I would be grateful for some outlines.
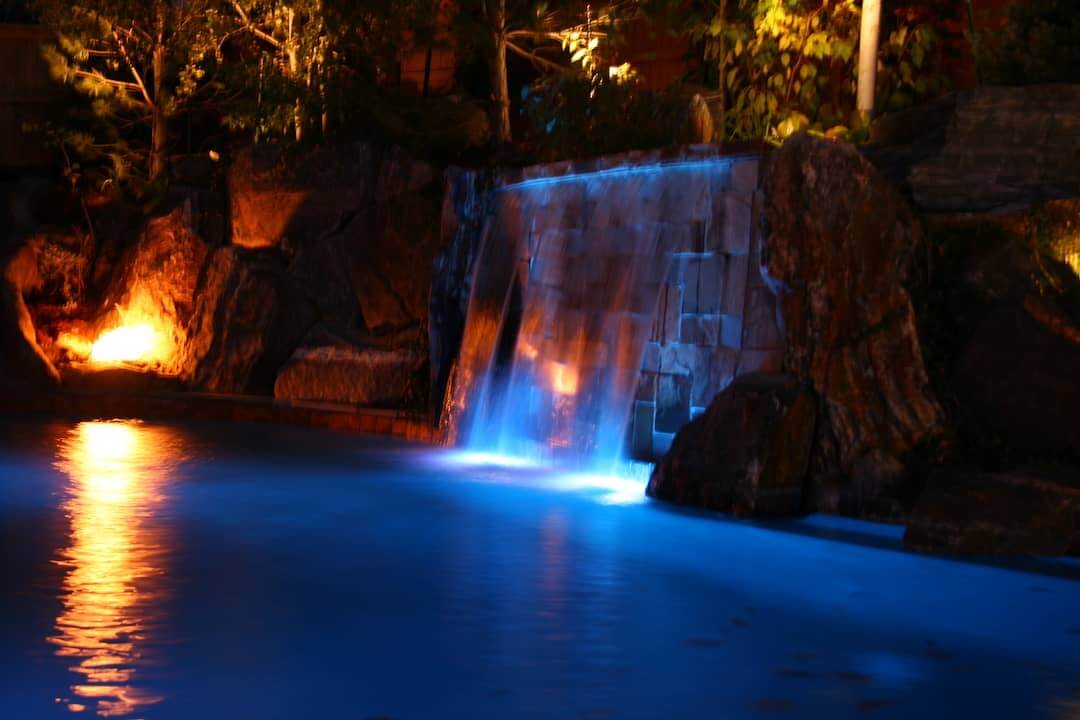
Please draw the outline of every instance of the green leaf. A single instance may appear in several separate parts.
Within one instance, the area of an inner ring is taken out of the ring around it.
[[[911,50],[912,62],[916,68],[921,68],[925,60],[925,48],[919,44],[914,44]]]

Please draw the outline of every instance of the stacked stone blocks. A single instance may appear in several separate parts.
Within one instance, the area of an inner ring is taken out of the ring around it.
[[[709,404],[739,373],[779,370],[782,351],[774,298],[760,275],[760,243],[757,235],[758,163],[757,157],[721,157],[714,146],[692,146],[672,151],[632,152],[591,161],[556,163],[507,172],[496,178],[489,227],[495,238],[516,248],[518,285],[523,299],[515,362],[534,360],[533,374],[545,372],[552,363],[571,369],[576,376],[561,381],[588,384],[600,376],[632,397],[627,443],[632,455],[649,460],[666,451],[675,432]]]

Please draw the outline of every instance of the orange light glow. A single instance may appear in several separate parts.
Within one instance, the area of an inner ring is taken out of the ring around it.
[[[578,388],[578,380],[576,370],[568,365],[560,363],[551,363],[551,380],[553,389],[557,394],[571,396],[576,395]]]
[[[116,362],[130,362],[137,363],[146,362],[155,358],[155,351],[158,343],[157,332],[148,323],[129,326],[122,326],[101,334],[93,344],[89,356],[91,361],[99,363]]]
[[[98,365],[118,364],[122,363],[154,367],[161,370],[169,371],[175,358],[177,344],[176,329],[170,321],[162,317],[160,310],[146,292],[140,293],[126,306],[118,306],[114,314],[116,322],[113,326],[102,331],[95,339],[91,340],[71,332],[61,333],[56,343],[77,357]]]
[[[1066,254],[1064,260],[1074,271],[1080,277],[1080,252],[1072,253]]]
[[[83,422],[61,444],[58,468],[70,477],[64,506],[71,523],[70,545],[59,551],[54,563],[65,569],[61,611],[56,620],[54,635],[48,638],[58,656],[72,660],[70,670],[77,678],[70,688],[76,698],[66,702],[70,712],[92,709],[100,717],[122,717],[160,701],[161,697],[135,684],[137,670],[149,662],[150,645],[158,631],[165,578],[163,563],[167,544],[163,531],[153,520],[164,499],[164,484],[170,474],[163,462],[170,458],[172,443],[158,431],[130,423],[110,422]]]

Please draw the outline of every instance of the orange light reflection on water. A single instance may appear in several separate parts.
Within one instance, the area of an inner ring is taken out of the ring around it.
[[[72,713],[92,709],[100,717],[122,717],[162,700],[161,696],[137,683],[138,671],[150,663],[151,646],[161,619],[161,606],[165,591],[168,536],[155,519],[166,499],[165,491],[176,456],[176,443],[169,430],[122,422],[82,422],[60,443],[57,467],[68,476],[64,508],[71,524],[70,542],[53,560],[66,571],[61,600],[63,607],[55,623],[55,634],[48,638],[58,656],[70,659],[77,679],[70,689],[79,701],[67,702]]]

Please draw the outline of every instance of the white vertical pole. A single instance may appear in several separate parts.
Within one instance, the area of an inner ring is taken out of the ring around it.
[[[881,14],[881,0],[863,0],[861,24],[857,93],[857,109],[864,118],[869,119],[874,109],[876,83],[877,57],[879,45]]]

